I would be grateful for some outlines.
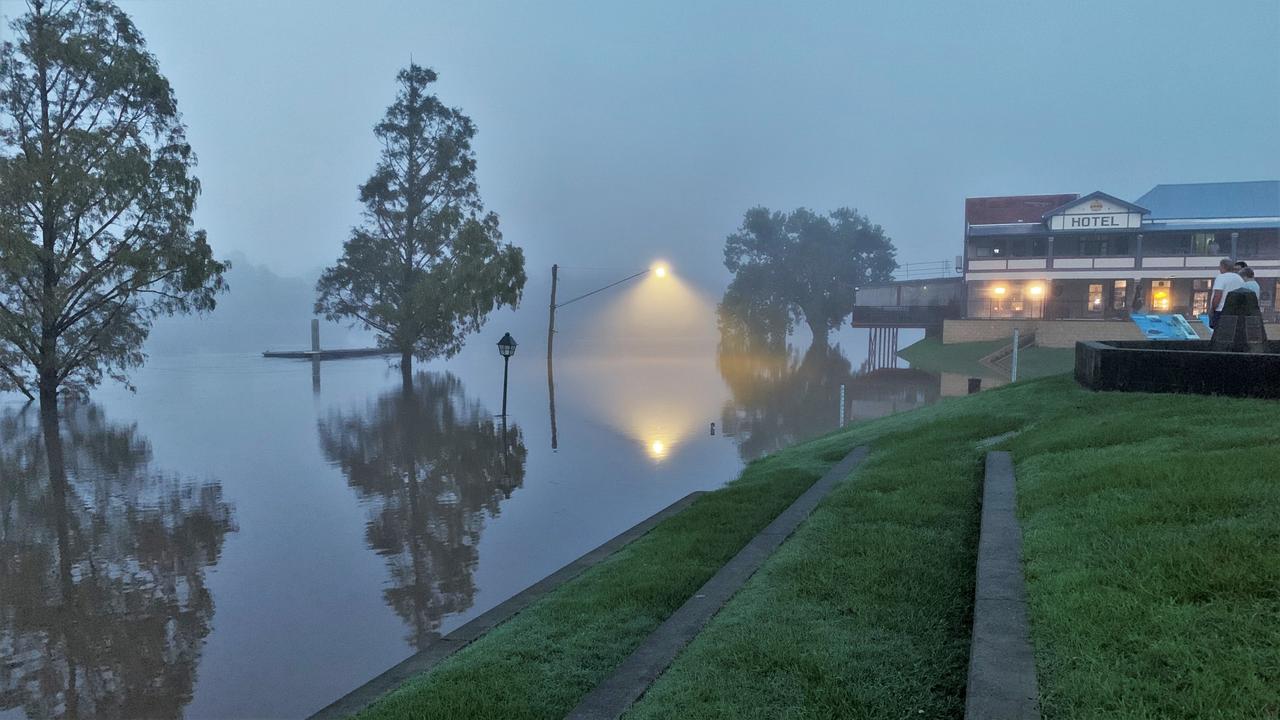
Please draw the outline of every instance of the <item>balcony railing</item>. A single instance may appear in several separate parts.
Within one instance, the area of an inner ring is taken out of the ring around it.
[[[854,306],[851,320],[853,327],[928,327],[939,325],[946,319],[957,319],[962,316],[961,307],[957,302],[947,305],[930,305]]]
[[[907,263],[901,265],[893,272],[893,279],[896,281],[959,277],[962,273],[962,268],[957,268],[955,259],[938,261]]]
[[[966,319],[1035,319],[1058,320],[1118,320],[1127,321],[1134,310],[1129,307],[1117,308],[1104,302],[1053,299],[1040,301],[1026,300],[1021,301],[985,299],[971,299],[968,304]],[[1142,308],[1141,313],[1168,314],[1180,314],[1189,319],[1194,319],[1195,315],[1190,307],[1183,305],[1171,305],[1166,308],[1148,306]],[[1265,322],[1276,322],[1280,315],[1272,303],[1267,303],[1261,308]]]

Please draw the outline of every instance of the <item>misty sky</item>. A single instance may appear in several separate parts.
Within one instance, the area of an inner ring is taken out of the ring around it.
[[[1132,200],[1156,183],[1280,178],[1280,1],[1220,2],[780,3],[702,2],[597,3],[323,2],[142,0],[124,2],[174,86],[196,151],[204,190],[197,216],[220,255],[238,251],[285,274],[307,273],[333,261],[359,212],[355,187],[371,173],[378,149],[370,130],[393,98],[395,72],[412,58],[440,73],[437,94],[475,119],[481,195],[500,216],[505,237],[526,249],[531,275],[541,277],[551,263],[631,270],[664,256],[686,275],[714,285],[722,281],[722,241],[752,204],[778,208],[855,206],[887,229],[905,261],[942,260],[959,252],[964,196],[1103,190]],[[0,0],[0,11],[9,18],[24,8],[17,0]]]

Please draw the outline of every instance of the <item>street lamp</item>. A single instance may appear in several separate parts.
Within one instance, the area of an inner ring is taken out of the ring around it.
[[[504,420],[507,416],[507,397],[509,360],[514,355],[517,345],[508,331],[500,340],[497,344],[499,352],[504,360],[504,378],[503,389],[502,416]]]
[[[556,314],[557,309],[630,281],[652,273],[659,278],[666,278],[669,272],[668,266],[663,263],[657,263],[649,268],[562,302],[557,303],[558,278],[559,264],[553,264],[551,271],[551,286],[547,343],[547,368],[550,416],[551,420],[551,440],[552,450],[557,449],[558,442],[557,438],[553,362],[553,354]],[[512,341],[512,352],[514,352],[514,341]]]

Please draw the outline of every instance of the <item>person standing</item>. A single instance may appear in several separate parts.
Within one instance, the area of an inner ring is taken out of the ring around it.
[[[1242,287],[1251,292],[1260,298],[1260,286],[1255,278],[1255,274],[1252,268],[1246,266],[1239,271],[1239,273],[1243,281]]]
[[[1216,328],[1219,319],[1225,303],[1227,293],[1240,288],[1244,286],[1244,280],[1235,270],[1232,261],[1228,259],[1222,259],[1219,265],[1220,272],[1213,282],[1210,305],[1210,328]]]

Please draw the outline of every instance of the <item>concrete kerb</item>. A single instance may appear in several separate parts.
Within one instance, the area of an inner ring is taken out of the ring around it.
[[[599,684],[566,716],[566,720],[612,720],[618,718],[642,695],[707,623],[811,513],[823,498],[840,482],[850,475],[867,454],[865,446],[851,452],[817,481],[750,541],[688,600],[644,640],[639,647]]]
[[[1016,487],[1012,461],[1008,452],[989,452],[986,458],[976,576],[974,615],[965,714],[966,720],[1038,720],[1040,716],[1034,653],[1031,645],[1021,551],[1021,531],[1016,515]]]
[[[689,494],[489,610],[435,641],[428,646],[310,716],[309,720],[334,720],[347,717],[364,709],[414,676],[427,672],[454,653],[529,606],[539,599],[645,534],[662,521],[681,512],[706,492],[698,491]]]

